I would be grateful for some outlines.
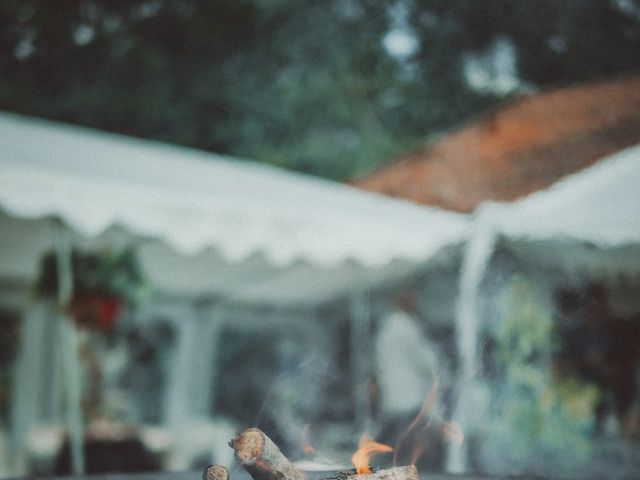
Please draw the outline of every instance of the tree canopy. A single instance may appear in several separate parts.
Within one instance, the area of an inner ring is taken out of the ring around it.
[[[503,0],[110,0],[6,0],[0,4],[0,109],[50,118],[146,138],[152,138],[269,163],[330,178],[342,179],[362,174],[437,133],[525,91],[640,71],[640,2],[632,0],[578,0],[522,2]]]

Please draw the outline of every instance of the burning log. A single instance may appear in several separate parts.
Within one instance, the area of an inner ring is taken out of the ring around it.
[[[369,469],[369,473],[357,473],[357,469],[353,469],[342,471],[325,480],[419,480],[419,476],[416,468],[414,465],[394,467],[387,469],[377,470]]]
[[[293,465],[282,453],[266,434],[257,428],[250,428],[236,436],[229,444],[234,449],[236,459],[255,480],[305,480],[304,474]],[[364,436],[360,442],[360,446],[353,458],[356,468],[345,470],[323,480],[419,480],[417,469],[413,465],[389,468],[376,471],[368,466],[369,454],[393,451],[390,447],[370,441]],[[226,480],[226,468],[223,477],[203,477],[203,480]]]
[[[228,480],[228,471],[226,467],[218,465],[208,465],[202,475],[202,480]]]
[[[234,450],[237,461],[241,464],[254,480],[305,480],[304,474],[293,465],[282,453],[279,449],[266,434],[259,429],[255,428],[249,428],[231,440],[229,444]]]
[[[370,455],[376,454],[392,452],[394,448],[371,440],[364,434],[360,439],[358,448],[352,456],[352,462],[355,468],[339,472],[326,480],[420,480],[415,465],[396,467],[376,471],[369,464]]]

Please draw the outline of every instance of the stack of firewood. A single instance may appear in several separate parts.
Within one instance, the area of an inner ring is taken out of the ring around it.
[[[235,458],[241,464],[254,480],[306,480],[305,474],[289,461],[279,449],[264,432],[256,428],[251,428],[241,433],[229,442],[235,453]],[[414,465],[377,470],[369,469],[369,472],[357,474],[355,469],[341,471],[323,480],[419,480],[418,473]],[[228,470],[224,466],[216,465],[211,465],[204,470],[202,480],[228,480]]]

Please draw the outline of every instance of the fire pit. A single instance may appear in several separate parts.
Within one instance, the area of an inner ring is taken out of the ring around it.
[[[373,442],[365,442],[361,440],[358,451],[353,456],[354,468],[321,471],[308,469],[301,469],[295,464],[289,461],[274,442],[263,432],[256,428],[251,428],[235,436],[229,443],[235,454],[236,461],[229,469],[220,465],[211,465],[202,472],[182,472],[178,473],[162,472],[131,474],[114,474],[67,477],[48,477],[52,480],[82,480],[86,479],[97,480],[477,480],[520,479],[580,478],[635,479],[634,468],[623,468],[624,472],[612,467],[611,462],[599,466],[604,468],[595,469],[586,475],[577,472],[570,476],[552,476],[522,475],[505,477],[501,476],[488,477],[476,474],[455,475],[430,472],[419,474],[414,465],[398,466],[382,469],[376,469],[368,464],[369,453],[384,453],[386,446]]]
[[[291,463],[265,433],[256,428],[250,428],[237,436],[230,442],[230,446],[234,449],[236,458],[254,480],[305,480],[305,474]],[[398,480],[418,480],[418,475],[415,466],[404,466],[377,471],[368,465],[369,456],[373,453],[391,451],[391,448],[371,441],[361,441],[358,451],[352,457],[355,468],[343,470],[330,475],[324,475],[327,480]],[[218,466],[210,466],[204,473],[203,480],[228,480],[212,474],[219,472]]]
[[[60,477],[47,477],[47,480],[152,480],[200,480],[202,472],[194,471],[189,472],[172,472],[129,474],[116,474],[94,475],[87,477],[70,476]],[[496,477],[489,478],[485,477],[461,475],[431,474],[420,476],[421,480],[501,480]],[[235,480],[251,480],[250,475],[241,469],[234,469],[229,472],[229,477]],[[307,480],[320,480],[326,477],[327,472],[304,471]],[[526,476],[528,477],[518,477],[518,480],[540,480],[540,477]],[[509,479],[514,480],[514,476]]]
[[[225,467],[218,465],[211,465],[206,468],[202,476],[202,480],[250,480],[249,475],[252,480],[421,480],[415,465],[395,466],[390,468],[377,470],[369,464],[370,455],[377,453],[391,452],[392,448],[370,440],[363,436],[357,450],[351,458],[355,467],[331,472],[323,471],[303,471],[299,469],[285,457],[277,446],[265,433],[256,428],[251,428],[241,433],[229,442],[230,447],[234,449],[236,461],[245,470],[236,469],[230,474]],[[429,480],[441,480],[454,478],[472,480],[480,477],[447,476],[429,474]]]

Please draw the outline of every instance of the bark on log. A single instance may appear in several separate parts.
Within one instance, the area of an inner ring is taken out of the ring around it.
[[[252,477],[255,480],[305,480],[304,474],[293,465],[282,453],[266,434],[257,428],[251,428],[241,433],[231,440],[230,445],[235,450],[235,456],[238,461]]]
[[[419,476],[416,468],[413,464],[408,466],[393,467],[388,469],[384,469],[369,473],[357,474],[353,473],[353,471],[340,472],[326,480],[419,480]]]
[[[216,465],[209,465],[204,471],[202,476],[202,480],[228,480],[228,470],[224,466]]]

